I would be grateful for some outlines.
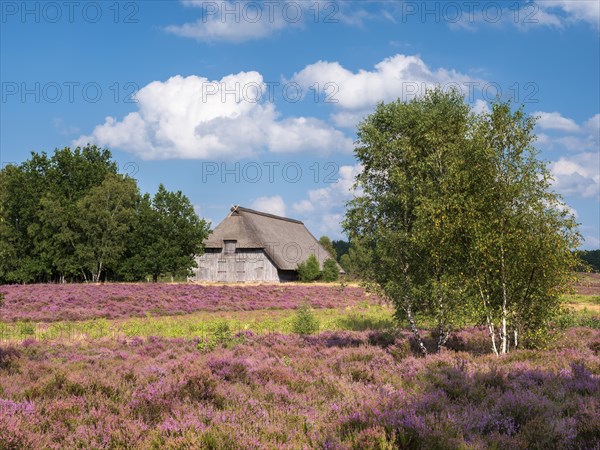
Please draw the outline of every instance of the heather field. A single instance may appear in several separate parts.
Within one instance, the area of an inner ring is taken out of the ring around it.
[[[0,293],[4,294],[4,304],[0,310],[0,320],[4,322],[23,320],[46,322],[66,320],[75,321],[97,318],[115,319],[132,317],[181,315],[201,311],[245,311],[271,309],[294,309],[306,302],[314,308],[333,308],[351,306],[369,298],[362,288],[356,287],[341,288],[337,285],[214,285],[147,283],[109,284],[41,284],[0,286]]]
[[[109,284],[101,285],[56,285],[0,286],[6,297],[0,314],[0,449],[50,448],[176,449],[201,448],[225,449],[318,448],[343,449],[431,448],[510,449],[547,448],[600,449],[600,362],[599,297],[579,294],[567,298],[570,308],[555,325],[552,335],[540,350],[519,350],[499,359],[490,352],[488,336],[482,328],[468,327],[452,336],[444,353],[419,358],[409,333],[393,321],[393,308],[357,287],[335,285],[207,286],[184,284]],[[296,326],[299,305],[309,305],[317,326],[310,335],[299,335]]]
[[[581,274],[578,282],[576,283],[575,288],[578,294],[585,295],[600,295],[600,273],[588,273],[586,274]]]
[[[577,327],[545,351],[522,350],[500,359],[486,353],[487,342],[483,330],[473,329],[457,334],[446,352],[426,358],[414,357],[407,334],[390,335],[384,332],[328,332],[305,337],[295,335],[239,333],[211,351],[200,351],[197,340],[156,338],[107,339],[69,343],[47,343],[28,340],[17,346],[3,347],[0,362],[0,448],[89,448],[220,448],[344,448],[353,449],[418,448],[428,449],[487,448],[526,449],[534,448],[587,449],[598,448],[600,436],[600,331]]]

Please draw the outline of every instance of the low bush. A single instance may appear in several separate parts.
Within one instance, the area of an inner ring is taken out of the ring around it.
[[[337,264],[334,259],[329,258],[324,261],[323,267],[323,271],[321,275],[321,279],[326,282],[333,282],[338,280],[339,276],[339,269]]]
[[[301,335],[306,335],[313,334],[319,331],[319,322],[310,309],[308,305],[303,305],[298,308],[292,322],[292,328],[294,333]]]
[[[310,282],[315,281],[319,279],[321,274],[320,270],[320,266],[319,262],[314,254],[311,254],[306,261],[299,263],[297,267],[300,282],[301,281],[306,282]]]

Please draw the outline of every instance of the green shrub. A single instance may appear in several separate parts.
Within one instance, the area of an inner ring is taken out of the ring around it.
[[[332,282],[337,280],[339,276],[339,270],[337,264],[334,260],[329,258],[325,260],[323,267],[322,280],[328,282]]]
[[[339,260],[339,263],[344,270],[348,273],[350,271],[351,263],[350,256],[347,254],[345,254],[341,256]]]
[[[302,335],[307,335],[315,333],[319,331],[319,322],[310,309],[308,305],[301,305],[297,310],[292,323],[292,328],[295,333]]]
[[[575,311],[569,308],[563,308],[556,318],[554,323],[560,330],[564,330],[575,327],[586,327],[596,329],[600,329],[600,318],[592,314],[585,310],[581,311]]]
[[[315,255],[311,254],[306,261],[299,263],[297,268],[299,276],[300,281],[309,282],[317,280],[321,276],[319,263]]]
[[[221,320],[216,323],[214,333],[215,341],[220,344],[224,344],[228,343],[231,339],[231,331],[228,322],[225,320]]]
[[[17,323],[18,331],[21,337],[22,336],[31,336],[35,335],[36,331],[36,327],[35,324],[29,321],[20,321],[18,322]]]

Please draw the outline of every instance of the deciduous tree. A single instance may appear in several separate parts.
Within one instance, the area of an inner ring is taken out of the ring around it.
[[[551,191],[549,171],[536,157],[532,132],[534,121],[519,110],[513,113],[509,103],[496,103],[490,113],[473,114],[458,93],[435,90],[413,101],[382,104],[359,127],[356,154],[364,169],[355,181],[362,194],[350,202],[344,224],[352,243],[360,252],[355,262],[361,269],[361,277],[394,301],[398,316],[407,318],[422,353],[427,354],[417,321],[420,314],[436,317],[438,336],[437,348],[443,347],[449,332],[468,315],[480,313],[489,327],[494,351],[505,354],[509,349],[509,333],[517,346],[519,333],[532,333],[542,329],[559,305],[559,295],[568,285],[576,260],[572,252],[580,240],[574,220],[558,196]],[[495,343],[499,335],[500,349]]]

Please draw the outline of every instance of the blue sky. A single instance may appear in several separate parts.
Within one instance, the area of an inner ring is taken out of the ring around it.
[[[339,225],[354,177],[360,169],[352,153],[356,124],[379,102],[420,95],[432,85],[458,86],[476,110],[484,109],[497,94],[524,104],[526,112],[539,115],[537,145],[555,177],[554,186],[577,216],[587,248],[600,248],[600,123],[599,1],[595,0],[526,2],[290,1],[273,2],[190,1],[88,2],[1,2],[0,33],[1,92],[0,145],[2,164],[22,162],[31,153],[90,142],[110,148],[123,171],[136,177],[143,191],[154,193],[161,181],[171,190],[183,190],[202,216],[218,223],[234,203],[304,220],[313,234],[342,238]]]

